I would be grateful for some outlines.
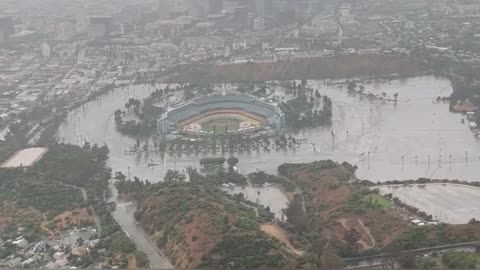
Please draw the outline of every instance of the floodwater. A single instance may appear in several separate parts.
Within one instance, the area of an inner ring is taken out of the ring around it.
[[[271,212],[274,213],[275,217],[280,220],[284,220],[284,216],[282,210],[288,207],[288,200],[284,194],[280,192],[278,187],[270,184],[266,184],[265,186],[242,186],[228,185],[223,187],[222,189],[230,194],[234,194],[243,193],[246,199],[253,202],[269,207]]]
[[[370,100],[358,94],[348,92],[344,86],[328,85],[326,81],[309,81],[310,85],[331,98],[333,103],[333,123],[331,127],[306,130],[297,134],[297,138],[307,138],[309,142],[294,150],[263,152],[239,153],[235,154],[240,160],[239,166],[242,172],[248,173],[260,169],[275,173],[278,166],[286,162],[309,162],[315,160],[330,159],[341,162],[347,161],[358,166],[357,177],[377,181],[415,179],[420,177],[457,179],[471,181],[479,181],[480,169],[480,144],[466,124],[461,124],[462,115],[449,112],[447,103],[435,102],[436,96],[449,96],[452,91],[450,82],[445,79],[426,76],[385,82],[364,84],[366,92],[379,94],[383,92],[390,98],[398,92],[398,103],[376,100]],[[180,157],[168,157],[164,159],[157,154],[126,155],[126,152],[136,143],[134,139],[119,134],[115,129],[114,111],[122,108],[129,98],[144,98],[157,88],[165,85],[134,85],[117,89],[70,112],[58,132],[61,141],[77,144],[83,144],[85,140],[91,143],[107,144],[111,152],[109,164],[114,171],[122,171],[126,174],[155,182],[161,180],[167,169],[183,169],[186,165],[198,166],[198,160],[204,156],[184,155]],[[331,131],[335,133],[335,140],[332,139]]]
[[[309,81],[310,85],[331,98],[333,103],[333,123],[331,127],[311,129],[295,135],[298,139],[305,138],[309,141],[295,149],[268,152],[258,151],[234,154],[240,159],[239,168],[243,173],[250,173],[260,169],[275,173],[278,166],[286,162],[308,162],[316,160],[330,159],[340,162],[347,161],[358,166],[357,177],[377,181],[415,179],[421,177],[458,179],[472,181],[478,181],[480,174],[480,145],[466,124],[461,124],[462,115],[449,112],[447,103],[435,103],[436,96],[450,96],[452,89],[449,81],[429,76],[379,83],[365,84],[365,92],[380,93],[384,92],[390,97],[395,93],[399,94],[397,103],[368,99],[357,94],[348,93],[345,86],[328,85],[326,81]],[[61,142],[83,145],[85,141],[100,144],[106,144],[110,150],[109,166],[115,171],[121,171],[130,178],[134,176],[154,182],[161,181],[167,169],[181,170],[187,166],[198,166],[198,160],[204,156],[186,155],[163,158],[156,153],[126,154],[137,140],[122,135],[116,131],[114,119],[114,110],[123,109],[129,98],[143,99],[148,96],[156,89],[167,85],[133,85],[116,89],[70,112],[58,131],[58,136]],[[154,268],[168,267],[168,262],[149,241],[142,229],[135,224],[133,216],[136,207],[120,204],[113,215],[125,231],[135,239],[137,245],[148,254]],[[250,200],[259,202],[270,207],[277,217],[287,205],[287,199],[281,191],[274,186],[244,188],[232,187],[230,193],[243,192]],[[336,140],[332,140],[332,131]]]
[[[414,206],[428,214],[432,215],[434,219],[444,223],[457,224],[466,224],[471,218],[480,219],[480,188],[472,186],[455,184],[439,183],[434,183],[430,184],[398,185],[380,186],[379,190],[381,194],[391,194],[395,197],[397,197],[406,204]]]

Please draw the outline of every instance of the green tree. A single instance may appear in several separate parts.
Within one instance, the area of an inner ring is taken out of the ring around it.
[[[293,198],[292,202],[290,202],[289,206],[286,208],[285,213],[289,222],[294,225],[296,229],[300,232],[305,230],[306,228],[307,222],[302,203],[302,199],[300,195],[296,194]]]
[[[145,268],[149,267],[150,263],[147,254],[141,251],[138,251],[135,253],[136,265],[139,268]]]
[[[347,242],[348,246],[349,249],[354,250],[356,251],[357,247],[356,245],[357,243],[361,238],[361,237],[360,233],[353,228],[345,232],[343,239]]]
[[[233,167],[237,165],[239,161],[239,159],[235,157],[231,156],[233,157],[229,157],[227,160],[228,165],[231,167]]]
[[[184,182],[186,178],[186,175],[182,172],[175,170],[168,170],[164,178],[164,182],[170,183],[173,182]]]
[[[477,263],[477,259],[474,253],[461,251],[452,251],[442,255],[442,262],[449,268],[461,269],[465,269],[469,268],[471,269],[475,268]]]
[[[417,262],[417,267],[420,269],[430,269],[436,267],[437,265],[436,261],[429,257],[424,257],[426,258],[419,258]]]
[[[136,249],[135,246],[129,238],[122,232],[118,232],[112,235],[112,239],[111,246],[112,251],[116,252],[129,253],[133,252]]]
[[[126,180],[126,176],[120,171],[116,171],[118,172],[115,172],[115,174],[114,178],[121,181],[123,180],[124,181]]]
[[[417,267],[416,260],[416,256],[413,254],[405,254],[399,258],[399,263],[402,268],[409,269],[415,268]]]

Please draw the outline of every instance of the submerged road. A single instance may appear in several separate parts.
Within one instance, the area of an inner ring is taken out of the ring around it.
[[[146,253],[149,259],[151,268],[156,269],[173,269],[173,267],[167,258],[150,239],[149,237],[140,225],[135,221],[134,214],[136,210],[136,204],[123,202],[118,200],[118,192],[111,180],[109,186],[112,192],[112,195],[110,201],[116,202],[116,208],[112,215],[117,222],[130,239],[135,243],[138,249]]]

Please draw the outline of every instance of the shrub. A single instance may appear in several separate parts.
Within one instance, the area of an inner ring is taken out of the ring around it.
[[[470,268],[474,268],[476,267],[477,259],[474,254],[469,252],[455,251],[450,251],[452,252],[445,253],[442,257],[442,262],[449,268],[458,268],[463,269]]]
[[[150,263],[147,254],[141,251],[137,251],[135,254],[136,264],[137,267],[142,268],[147,268],[149,265]]]

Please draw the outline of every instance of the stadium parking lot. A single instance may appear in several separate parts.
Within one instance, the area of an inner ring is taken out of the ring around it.
[[[382,195],[391,194],[405,203],[416,207],[422,211],[432,215],[434,219],[444,223],[457,224],[461,224],[466,223],[473,218],[480,220],[480,187],[476,187],[467,185],[444,183],[431,183],[429,184],[395,185],[378,186],[379,190]]]

